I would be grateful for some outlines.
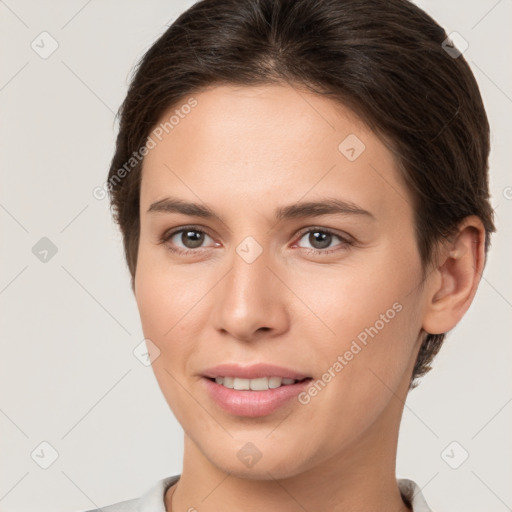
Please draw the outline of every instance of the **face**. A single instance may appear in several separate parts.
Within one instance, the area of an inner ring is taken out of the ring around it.
[[[206,89],[189,99],[190,108],[173,107],[161,118],[164,123],[178,110],[172,129],[160,130],[144,161],[140,197],[140,241],[134,291],[144,332],[154,356],[153,369],[163,394],[190,441],[205,460],[224,471],[250,478],[289,477],[348,454],[396,432],[403,405],[396,395],[405,397],[417,351],[425,299],[420,288],[421,263],[414,235],[413,210],[409,194],[399,176],[393,154],[355,115],[332,100],[286,86],[238,87],[222,85]]]

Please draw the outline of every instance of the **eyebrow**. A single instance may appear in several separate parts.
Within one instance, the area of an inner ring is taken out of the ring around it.
[[[275,219],[279,221],[282,220],[334,214],[355,215],[364,216],[369,218],[375,220],[374,214],[350,202],[334,198],[326,198],[321,200],[297,203],[275,209]],[[180,213],[185,215],[194,216],[210,219],[214,219],[224,223],[224,219],[212,209],[205,205],[188,202],[175,198],[168,197],[159,201],[152,203],[147,212],[166,213]]]

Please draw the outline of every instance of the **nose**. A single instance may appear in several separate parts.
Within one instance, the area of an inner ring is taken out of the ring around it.
[[[285,285],[284,267],[272,262],[272,257],[268,250],[263,251],[253,262],[233,250],[230,270],[214,290],[214,299],[215,303],[213,315],[214,326],[219,331],[241,341],[255,341],[256,339],[274,337],[286,331],[289,327],[289,314],[286,297],[287,289]]]

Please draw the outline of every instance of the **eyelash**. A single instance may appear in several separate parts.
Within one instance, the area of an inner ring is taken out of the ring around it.
[[[339,251],[348,249],[354,245],[353,242],[330,229],[321,227],[309,227],[299,233],[299,237],[298,240],[302,239],[305,234],[312,232],[318,232],[334,236],[340,239],[341,242],[338,248],[334,249],[325,249],[301,248],[309,254],[324,255]],[[206,231],[195,226],[191,225],[192,226],[183,226],[179,228],[163,234],[159,241],[160,244],[164,244],[167,249],[174,253],[182,255],[187,255],[193,253],[200,253],[207,248],[185,249],[171,247],[167,242],[175,235],[187,231],[192,231],[212,237]]]

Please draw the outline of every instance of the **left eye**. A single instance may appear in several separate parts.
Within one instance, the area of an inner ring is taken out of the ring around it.
[[[330,247],[334,237],[341,241],[341,246],[345,247],[351,244],[349,241],[341,236],[330,231],[325,229],[321,229],[315,228],[308,231],[304,233],[299,242],[307,238],[308,243],[312,245],[312,250],[320,252],[332,252],[323,250]]]

